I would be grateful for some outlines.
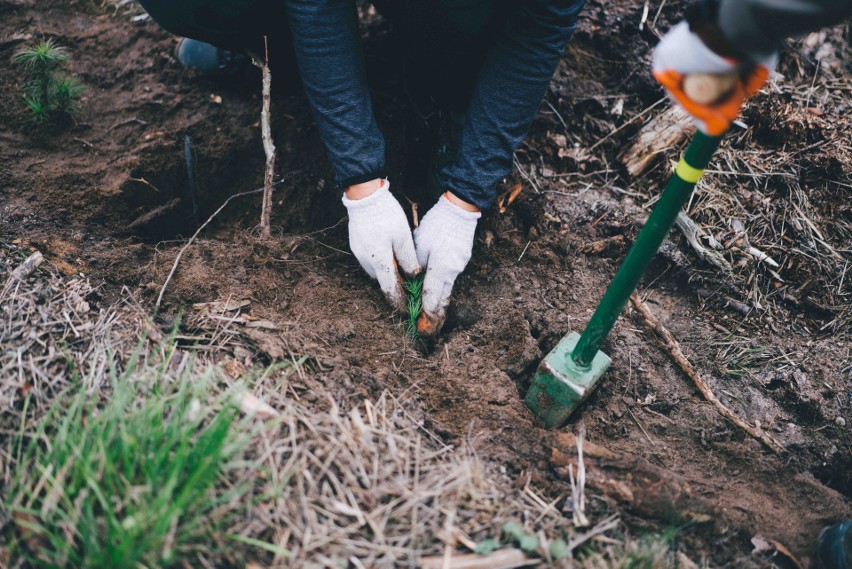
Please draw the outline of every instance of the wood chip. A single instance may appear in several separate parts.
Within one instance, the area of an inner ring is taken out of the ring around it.
[[[502,549],[485,556],[470,554],[453,555],[447,564],[443,556],[425,557],[420,560],[420,569],[510,569],[529,566],[538,565],[542,560],[528,557],[519,549]]]
[[[658,154],[677,145],[694,132],[695,128],[688,113],[678,105],[673,105],[665,111],[656,116],[643,126],[632,146],[622,155],[620,159],[632,177],[637,177],[645,171]]]
[[[252,415],[260,419],[267,420],[281,416],[279,412],[253,394],[247,391],[242,391],[237,396],[237,402],[241,411],[248,415]]]
[[[193,309],[200,310],[223,311],[225,312],[239,310],[250,306],[251,302],[248,300],[230,300],[224,301],[217,301],[192,304]]]

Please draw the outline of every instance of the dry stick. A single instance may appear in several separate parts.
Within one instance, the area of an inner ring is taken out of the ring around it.
[[[271,235],[270,220],[272,201],[272,191],[276,154],[271,132],[270,110],[271,100],[271,73],[269,67],[269,55],[266,35],[264,37],[265,59],[262,63],[252,56],[252,63],[262,71],[262,103],[261,124],[263,145],[266,158],[263,198],[260,224],[261,230],[261,238],[268,239]]]
[[[586,527],[590,524],[585,514],[585,495],[586,475],[583,450],[583,442],[585,437],[586,431],[584,423],[581,423],[578,436],[576,438],[576,445],[578,456],[576,481],[573,472],[573,467],[569,464],[568,471],[570,484],[571,488],[573,512],[572,513],[572,520],[575,527]]]
[[[38,250],[29,256],[24,262],[12,271],[0,294],[0,299],[14,286],[20,282],[25,280],[34,270],[40,266],[43,261],[43,256]]]
[[[632,304],[642,317],[647,327],[654,332],[663,348],[687,376],[691,379],[702,394],[717,410],[720,414],[751,436],[764,444],[776,454],[783,454],[784,448],[767,434],[760,427],[752,427],[740,418],[717,398],[703,379],[683,354],[678,343],[674,337],[653,315],[644,301],[634,292],[630,298]]]

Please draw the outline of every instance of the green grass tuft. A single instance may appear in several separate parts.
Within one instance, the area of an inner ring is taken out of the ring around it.
[[[27,445],[12,482],[4,509],[12,521],[5,529],[13,561],[37,568],[89,568],[197,566],[199,556],[215,557],[218,549],[234,546],[224,541],[229,526],[242,511],[251,489],[247,481],[235,482],[230,474],[237,471],[249,438],[236,416],[238,411],[225,395],[211,396],[212,370],[192,372],[192,362],[174,379],[165,362],[155,367],[141,363],[129,365],[130,370],[113,379],[113,392],[102,400],[79,387],[74,394],[59,397]]]
[[[406,280],[403,284],[403,288],[406,293],[407,299],[407,314],[405,324],[405,335],[417,340],[420,336],[417,326],[418,320],[423,310],[422,297],[423,282],[425,277],[425,271],[421,271],[418,275]]]

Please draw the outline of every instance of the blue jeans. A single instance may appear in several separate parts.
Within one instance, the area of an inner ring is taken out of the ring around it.
[[[524,138],[539,107],[585,0],[377,0],[377,5],[401,28],[411,48],[423,53],[424,71],[433,75],[437,93],[444,92],[449,105],[464,108],[466,116],[457,157],[438,174],[441,187],[484,209],[493,205],[497,185],[513,168],[513,154]],[[151,16],[173,32],[231,48],[235,41],[254,42],[264,34],[290,33],[298,68],[340,188],[383,176],[385,165],[385,140],[375,120],[365,73],[355,3],[350,0],[140,0]],[[238,23],[247,29],[236,30],[234,25],[224,27],[221,41],[212,35],[215,22]],[[195,21],[174,23],[175,19],[190,17]],[[190,29],[201,21],[198,31]]]

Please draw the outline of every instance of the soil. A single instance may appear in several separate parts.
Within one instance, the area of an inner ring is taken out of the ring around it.
[[[277,97],[272,110],[281,182],[274,196],[274,239],[262,243],[256,237],[260,195],[236,198],[187,251],[165,295],[161,321],[165,327],[190,304],[228,298],[251,300],[251,313],[286,328],[284,335],[259,333],[263,361],[298,353],[314,358],[319,376],[341,400],[358,399],[388,388],[417,395],[435,432],[455,442],[474,432],[478,454],[524,480],[527,474],[550,500],[568,488],[559,469],[550,462],[554,434],[535,422],[521,400],[539,360],[568,332],[582,328],[643,221],[645,200],[663,183],[665,167],[631,182],[617,160],[641,124],[627,122],[662,96],[645,71],[656,33],[680,17],[681,3],[665,3],[640,31],[641,1],[621,3],[590,2],[526,144],[517,152],[521,168],[538,173],[506,180],[525,184],[520,197],[504,214],[493,211],[483,217],[470,265],[455,286],[454,309],[442,336],[424,354],[403,337],[401,317],[393,313],[348,250],[345,217],[309,108],[301,94]],[[71,69],[86,87],[82,114],[74,126],[37,130],[27,127],[19,93],[20,73],[11,65],[0,65],[0,241],[17,239],[38,249],[65,274],[83,273],[100,283],[100,302],[110,303],[127,287],[152,305],[183,241],[229,196],[261,186],[264,160],[259,133],[259,77],[252,71],[219,80],[182,71],[173,58],[174,39],[150,21],[137,22],[87,1],[0,0],[0,57],[5,62],[27,41],[49,35],[71,50]],[[724,420],[659,349],[652,336],[628,310],[603,347],[614,361],[602,384],[563,432],[584,423],[591,442],[654,466],[683,483],[711,509],[710,521],[685,526],[680,533],[687,554],[716,566],[753,567],[772,562],[750,556],[756,533],[783,543],[809,567],[819,529],[839,519],[852,517],[852,402],[849,330],[818,331],[831,317],[808,305],[790,303],[744,315],[697,295],[693,274],[673,260],[691,254],[675,233],[644,279],[642,294],[722,400],[750,423],[758,422],[789,451],[779,458]],[[390,143],[389,170],[398,196],[418,202],[421,215],[431,205],[421,181],[434,115],[407,91],[393,32],[372,13],[364,27],[368,65],[379,120]],[[746,115],[755,124],[754,145],[801,147],[816,180],[850,178],[848,147],[835,149],[842,157],[806,152],[815,133],[809,122],[786,120],[802,109],[766,94]],[[634,532],[659,531],[683,522],[603,493],[593,508],[618,508]],[[812,204],[828,221],[850,194],[839,186],[836,195]],[[849,129],[843,110],[824,104],[815,120]],[[200,189],[192,194],[184,155],[189,144]],[[741,373],[731,373],[731,345],[749,355]],[[584,245],[614,237],[597,253],[582,253]],[[592,151],[581,153],[623,125]],[[796,266],[783,275],[797,280]]]

